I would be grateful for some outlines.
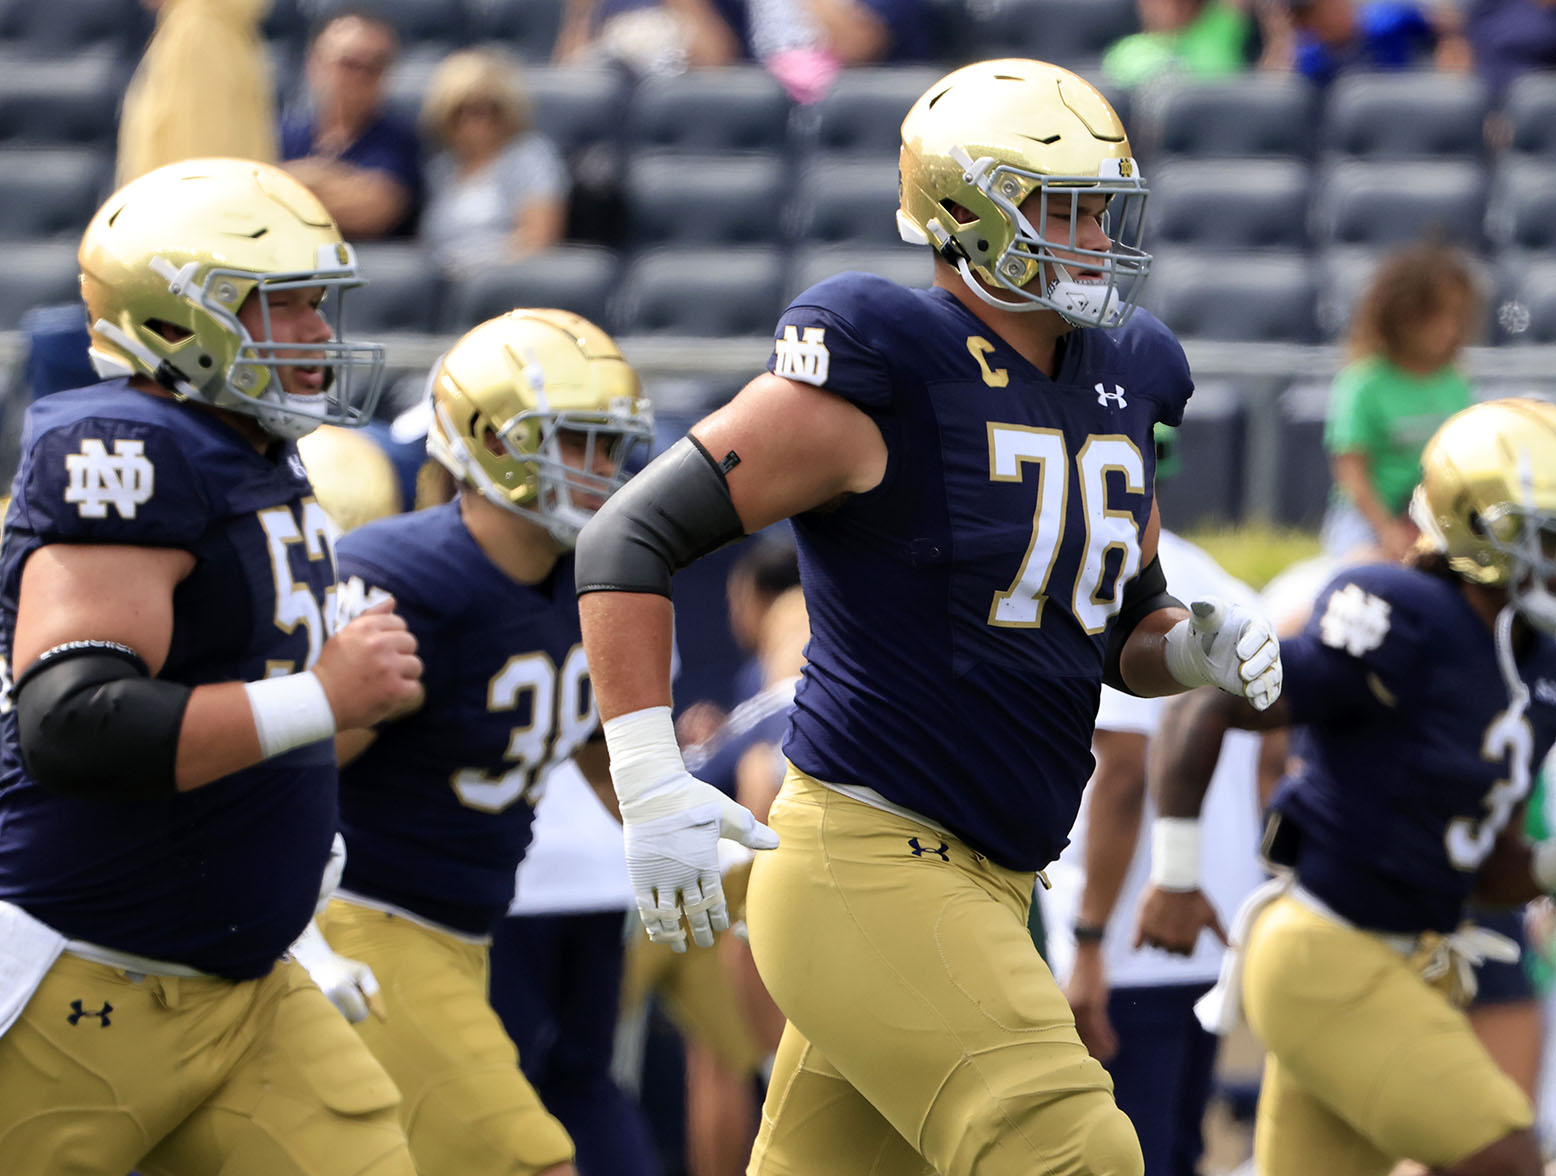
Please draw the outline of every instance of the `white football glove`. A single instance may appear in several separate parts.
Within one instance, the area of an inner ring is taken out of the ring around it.
[[[724,836],[752,849],[775,849],[779,838],[747,809],[685,770],[674,736],[669,707],[655,707],[616,717],[604,725],[623,823],[628,872],[639,913],[651,941],[670,944],[676,952],[686,951],[686,934],[680,922],[683,914],[697,946],[712,947],[715,933],[729,929],[729,915],[722,887],[718,842]]]
[[[335,1007],[352,1023],[362,1022],[371,1013],[383,1021],[386,1011],[379,995],[379,985],[370,967],[360,961],[337,954],[328,944],[315,921],[310,920],[303,932],[290,948],[290,954],[306,971]]]
[[[1265,710],[1279,698],[1283,679],[1278,640],[1267,619],[1255,612],[1219,598],[1211,597],[1191,603],[1191,617],[1177,623],[1165,636],[1166,667],[1176,680],[1186,686],[1212,685],[1248,701],[1259,711]]]

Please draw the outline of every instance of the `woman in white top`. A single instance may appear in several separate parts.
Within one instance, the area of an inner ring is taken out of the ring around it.
[[[420,116],[424,133],[440,148],[427,169],[427,196],[420,224],[420,237],[445,272],[462,273],[486,264],[511,260],[560,241],[564,235],[569,178],[564,161],[553,143],[533,129],[517,62],[499,51],[484,48],[456,51],[440,63],[429,82]]]

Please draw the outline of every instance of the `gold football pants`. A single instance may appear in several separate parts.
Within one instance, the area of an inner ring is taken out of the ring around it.
[[[0,1040],[0,1172],[57,1176],[119,1176],[133,1168],[151,1176],[415,1176],[398,1117],[398,1096],[390,1079],[335,1009],[295,962],[280,963],[264,978],[239,983],[213,978],[144,977],[65,954],[53,965],[19,1019]]]
[[[770,817],[780,848],[756,855],[746,913],[755,960],[768,989],[788,1018],[748,1172],[754,1176],[913,1176],[934,1171],[951,1176],[1141,1176],[1143,1161],[1132,1127],[1113,1101],[1111,1079],[1081,1044],[1069,1009],[1026,929],[1035,875],[998,867],[953,838],[832,791],[791,766]]]
[[[1258,916],[1248,934],[1242,995],[1248,1022],[1269,1051],[1257,1112],[1254,1159],[1259,1176],[1367,1176],[1389,1172],[1398,1159],[1411,1159],[1435,1169],[1452,1165],[1532,1122],[1532,1109],[1523,1092],[1493,1061],[1447,992],[1452,973],[1437,986],[1419,976],[1420,960],[1407,958],[1378,936],[1335,921],[1284,895]]]
[[[573,1159],[573,1145],[565,1129],[545,1108],[519,1067],[517,1051],[488,1000],[488,952],[485,946],[464,941],[408,919],[336,899],[319,919],[325,937],[336,952],[370,965],[380,985],[387,1018],[369,1017],[355,1028],[401,1090],[404,1127],[420,1176],[529,1176]]]

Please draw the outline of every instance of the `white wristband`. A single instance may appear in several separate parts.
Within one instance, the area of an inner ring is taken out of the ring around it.
[[[331,737],[336,733],[335,717],[325,691],[314,673],[306,671],[244,684],[262,753],[265,758]]]
[[[656,706],[624,714],[604,722],[603,729],[608,751],[612,781],[620,801],[625,804],[641,798],[662,782],[687,773],[679,748],[669,706]]]
[[[1556,894],[1556,840],[1546,840],[1535,843],[1531,848],[1530,872],[1536,884],[1548,894]]]
[[[1158,889],[1182,892],[1198,889],[1200,872],[1200,824],[1199,819],[1158,817],[1152,823],[1150,880]]]

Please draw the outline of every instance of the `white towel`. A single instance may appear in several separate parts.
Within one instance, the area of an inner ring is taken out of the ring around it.
[[[64,949],[67,938],[13,904],[0,900],[0,1037],[18,1020],[42,980]]]

